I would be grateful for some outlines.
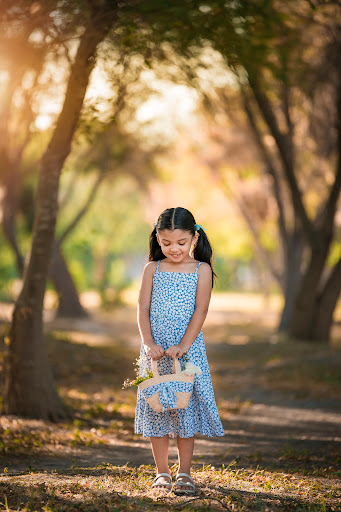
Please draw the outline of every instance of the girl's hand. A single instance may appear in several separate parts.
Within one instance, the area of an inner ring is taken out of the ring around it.
[[[187,351],[183,348],[182,348],[180,344],[176,345],[174,345],[168,348],[165,352],[168,357],[173,359],[177,357],[179,358]]]
[[[149,346],[145,345],[145,350],[147,355],[151,357],[152,360],[157,360],[161,359],[164,355],[165,351],[164,350],[161,346],[154,343],[153,345]]]

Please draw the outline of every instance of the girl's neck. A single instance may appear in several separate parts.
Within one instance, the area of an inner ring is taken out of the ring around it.
[[[166,270],[172,271],[183,272],[188,271],[190,272],[195,269],[198,263],[198,261],[194,260],[195,259],[189,257],[189,258],[184,261],[178,262],[174,262],[166,258],[160,261],[161,270],[168,271]]]

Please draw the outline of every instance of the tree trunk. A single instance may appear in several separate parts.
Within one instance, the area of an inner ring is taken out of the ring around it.
[[[330,333],[333,320],[333,314],[338,300],[340,296],[341,286],[341,257],[340,259],[333,269],[324,287],[315,304],[315,313],[313,318],[312,333],[313,340],[316,341],[327,342],[330,338]]]
[[[53,247],[53,253],[51,259],[49,276],[53,283],[59,299],[58,307],[56,317],[62,317],[82,318],[90,316],[80,303],[78,293],[73,280],[61,251],[59,243],[55,241]]]
[[[295,298],[302,276],[301,266],[302,264],[302,259],[305,246],[305,242],[303,238],[301,230],[297,230],[288,236],[288,248],[285,265],[285,279],[284,302],[284,307],[282,311],[278,331],[288,331],[293,313]]]
[[[330,244],[330,240],[322,243],[320,239],[320,243],[315,250],[311,251],[310,261],[307,269],[303,277],[298,291],[296,297],[292,319],[289,331],[291,336],[296,339],[313,341],[314,339],[312,327],[315,313],[315,307],[318,294],[318,290],[321,278],[325,265]]]
[[[42,315],[44,297],[54,236],[58,205],[58,191],[60,174],[66,158],[70,151],[71,143],[79,118],[90,74],[94,66],[97,45],[102,41],[109,29],[113,18],[98,8],[90,20],[82,36],[69,79],[64,104],[51,140],[42,160],[35,206],[35,217],[31,251],[28,267],[25,273],[23,287],[14,309],[10,333],[9,352],[6,371],[5,400],[4,404],[6,412],[26,416],[53,420],[57,420],[66,416],[68,412],[59,397],[53,381],[47,357],[43,334]]]

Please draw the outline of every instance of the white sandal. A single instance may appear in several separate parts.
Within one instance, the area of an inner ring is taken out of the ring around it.
[[[186,473],[178,473],[176,477],[176,482],[174,485],[173,490],[174,494],[179,495],[191,495],[195,494],[196,490],[196,488],[194,484],[194,482],[190,475]],[[185,481],[178,477],[186,477],[190,480],[189,481]],[[193,489],[184,489],[184,487],[190,487]],[[177,490],[176,487],[181,487]]]
[[[172,476],[168,473],[160,473],[158,474],[157,474],[153,481],[152,488],[156,488],[163,489],[163,488],[169,492],[172,490]],[[169,482],[161,482],[157,483],[157,480],[161,477],[167,477],[169,478]]]

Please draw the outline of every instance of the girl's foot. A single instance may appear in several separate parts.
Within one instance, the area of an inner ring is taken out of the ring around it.
[[[158,474],[157,474],[153,481],[152,488],[163,489],[164,489],[169,492],[172,490],[172,478],[170,474],[168,473],[160,473]]]
[[[176,477],[176,483],[175,483],[173,488],[174,494],[179,495],[191,495],[195,494],[196,490],[193,480],[189,474],[185,473],[178,473]]]

